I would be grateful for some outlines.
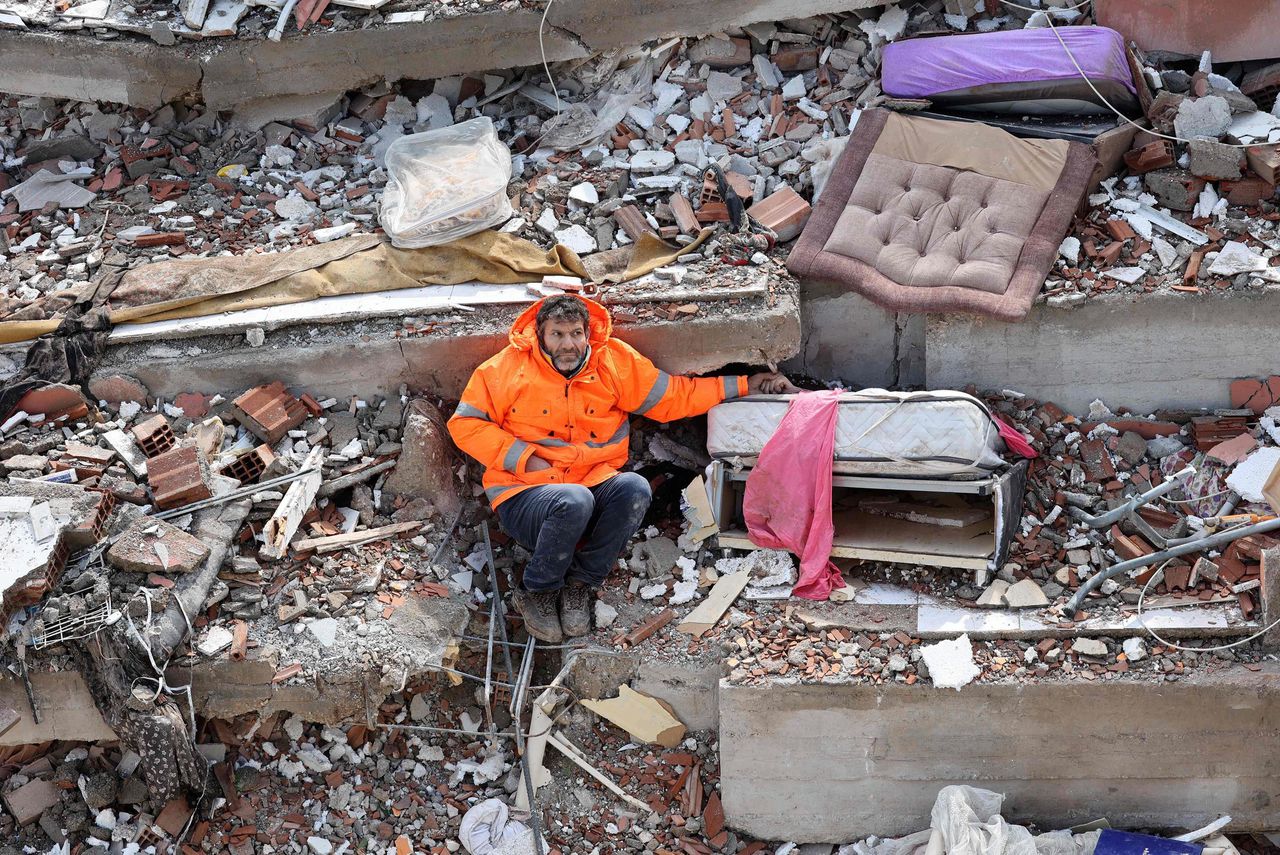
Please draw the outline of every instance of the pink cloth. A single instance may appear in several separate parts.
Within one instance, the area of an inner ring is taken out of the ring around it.
[[[1000,436],[1004,441],[1009,450],[1025,458],[1032,459],[1037,458],[1038,454],[1021,433],[998,416],[994,416]]]
[[[792,595],[817,600],[826,600],[832,590],[844,587],[843,577],[829,559],[834,537],[832,514],[832,474],[839,391],[802,393],[794,399],[780,425],[763,448],[747,482],[744,499],[744,514],[750,540],[762,548],[785,549],[801,556],[800,576]]]

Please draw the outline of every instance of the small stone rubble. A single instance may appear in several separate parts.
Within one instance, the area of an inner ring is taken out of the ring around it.
[[[8,169],[0,178],[6,199],[0,211],[0,322],[55,317],[119,271],[157,260],[273,251],[377,230],[386,149],[395,139],[483,115],[492,118],[514,157],[510,194],[517,213],[502,229],[545,245],[560,241],[582,255],[628,244],[647,231],[689,245],[700,227],[722,223],[728,214],[702,172],[717,163],[760,221],[788,241],[797,234],[860,109],[887,103],[877,84],[881,46],[891,39],[958,26],[988,30],[1024,26],[1017,10],[941,20],[939,10],[891,8],[749,26],[737,31],[620,51],[552,68],[558,92],[550,91],[541,67],[420,82],[374,85],[315,115],[244,131],[198,105],[173,104],[149,113],[108,105],[0,96],[0,148]],[[1275,170],[1263,146],[1250,154],[1249,174],[1241,179],[1168,178],[1181,167],[1146,170],[1160,159],[1138,159],[1091,197],[1091,212],[1074,226],[1043,295],[1055,305],[1068,305],[1100,292],[1256,288],[1270,281],[1270,262],[1280,249],[1274,226],[1280,214],[1269,199]],[[786,257],[777,247],[743,253],[719,235],[680,259],[664,278],[686,293],[726,274],[725,263]],[[1214,137],[1272,133],[1249,125],[1262,112],[1226,78],[1211,74],[1213,93],[1198,100],[1230,102],[1232,123]],[[1175,70],[1152,69],[1147,77],[1162,84],[1161,99],[1197,103]],[[1234,174],[1223,150],[1196,144],[1193,171]],[[664,308],[672,318],[698,303],[685,300]],[[1134,152],[1164,144],[1138,135]]]

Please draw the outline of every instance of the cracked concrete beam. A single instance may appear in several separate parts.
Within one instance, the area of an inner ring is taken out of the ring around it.
[[[0,31],[0,92],[24,95],[71,99],[84,102],[104,101],[148,108],[155,108],[200,90],[201,74],[197,58],[190,49],[166,49],[154,43],[134,40],[102,41],[77,34]]]
[[[631,46],[651,39],[677,35],[702,35],[752,23],[807,17],[881,5],[884,0],[608,0],[556,0],[548,13],[548,23],[577,34],[594,50]]]
[[[250,111],[260,116],[269,113],[273,100],[325,95],[334,97],[377,80],[426,79],[541,63],[542,55],[538,48],[539,14],[527,9],[382,28],[317,34],[280,41],[235,42],[205,60],[203,88],[206,102],[212,109]],[[543,36],[549,61],[584,57],[588,53],[572,40],[553,30]]]

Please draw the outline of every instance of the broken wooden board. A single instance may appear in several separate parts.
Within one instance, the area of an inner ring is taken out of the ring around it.
[[[991,517],[991,509],[974,507],[939,507],[931,505],[905,502],[895,499],[865,499],[858,503],[859,509],[867,513],[921,524],[962,528],[979,523]]]
[[[745,571],[721,577],[715,584],[705,600],[700,604],[677,626],[677,630],[699,637],[716,625],[724,614],[745,588],[750,579],[750,571]]]
[[[703,477],[698,474],[683,492],[684,499],[688,506],[684,513],[690,524],[689,539],[695,543],[700,543],[709,537],[719,532],[711,506]]]
[[[303,518],[315,501],[317,493],[323,480],[321,470],[325,455],[323,446],[312,449],[301,468],[314,470],[291,484],[272,517],[267,522],[264,528],[264,545],[259,552],[264,557],[273,561],[283,557]]]
[[[298,553],[314,550],[321,554],[350,546],[359,545],[421,528],[425,524],[420,521],[409,521],[367,530],[329,536],[299,540],[294,545],[294,551]]]
[[[581,700],[582,705],[624,730],[640,743],[655,743],[669,749],[676,747],[684,737],[686,729],[668,705],[657,699],[638,692],[625,684],[619,686],[618,698],[595,700]]]

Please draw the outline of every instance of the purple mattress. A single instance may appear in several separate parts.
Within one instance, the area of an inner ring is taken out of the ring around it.
[[[887,45],[883,50],[882,90],[896,98],[927,99],[938,107],[1041,115],[1103,113],[1110,112],[1078,72],[1055,34],[1048,27],[911,39]],[[1107,101],[1123,112],[1136,113],[1140,108],[1122,36],[1114,30],[1096,26],[1062,26],[1057,29],[1081,68]]]

